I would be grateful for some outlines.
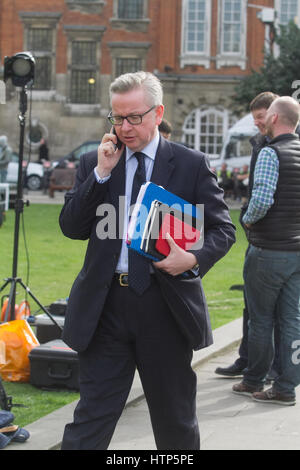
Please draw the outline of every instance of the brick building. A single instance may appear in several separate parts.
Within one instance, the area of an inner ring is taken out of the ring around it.
[[[113,78],[123,72],[144,69],[155,73],[162,80],[164,88],[165,117],[173,123],[173,140],[181,140],[212,155],[219,154],[224,136],[234,116],[232,110],[232,97],[239,80],[253,69],[259,68],[263,60],[263,50],[269,26],[257,17],[263,7],[276,9],[278,21],[284,23],[298,15],[300,1],[290,0],[161,0],[25,0],[0,0],[0,47],[1,65],[5,56],[11,56],[20,51],[31,51],[36,59],[36,78],[32,96],[31,131],[29,136],[27,119],[26,146],[30,141],[33,152],[37,152],[39,139],[43,136],[48,139],[51,159],[55,159],[67,153],[85,140],[100,139],[103,133],[109,129],[106,117],[110,110],[108,92],[109,85]],[[16,151],[18,140],[18,95],[12,85],[6,84],[7,100],[6,105],[0,105],[0,134],[5,134]]]

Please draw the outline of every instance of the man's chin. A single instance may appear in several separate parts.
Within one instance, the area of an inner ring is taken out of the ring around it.
[[[139,147],[137,142],[135,138],[123,138],[122,140],[124,143],[130,150],[135,151],[139,151],[138,148]]]

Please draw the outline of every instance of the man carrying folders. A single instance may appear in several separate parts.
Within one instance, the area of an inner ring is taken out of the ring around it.
[[[81,158],[75,186],[67,195],[60,217],[61,229],[66,236],[75,239],[89,239],[84,265],[73,285],[68,302],[63,339],[67,344],[78,352],[80,368],[80,399],[74,414],[74,421],[66,426],[61,450],[107,449],[119,418],[124,408],[137,367],[149,408],[157,449],[200,449],[200,439],[196,411],[196,375],[191,367],[192,351],[207,346],[213,342],[207,309],[200,278],[228,251],[235,240],[235,232],[223,196],[203,154],[168,141],[159,135],[158,128],[163,116],[162,87],[158,79],[150,73],[139,72],[121,75],[110,86],[111,110],[108,118],[116,131],[104,135],[97,152],[88,153]],[[127,214],[124,217],[124,237],[100,238],[97,229],[102,205],[112,205],[116,213],[116,222],[120,220],[119,198],[125,196],[129,208],[134,203],[141,185],[148,179],[193,204],[204,204],[204,244],[201,250],[191,252],[185,251],[170,239],[171,252],[164,260],[154,263],[126,247]],[[176,321],[179,307],[182,319],[192,316],[198,319],[199,327],[192,342]],[[180,275],[196,266],[198,276],[187,279]],[[124,144],[116,149],[117,139]]]

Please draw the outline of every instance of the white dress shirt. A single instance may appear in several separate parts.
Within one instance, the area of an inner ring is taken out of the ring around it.
[[[126,208],[124,218],[124,228],[122,240],[122,247],[116,270],[116,272],[128,273],[128,249],[126,243],[128,224],[128,218],[130,206],[132,186],[134,177],[138,164],[138,162],[134,155],[135,152],[126,147],[126,173],[125,198]],[[149,181],[151,177],[157,150],[159,143],[160,135],[158,131],[153,139],[141,152],[145,154],[145,159],[146,181]],[[94,172],[98,183],[102,184],[110,178],[110,175],[105,178],[101,179],[98,174],[95,167]]]

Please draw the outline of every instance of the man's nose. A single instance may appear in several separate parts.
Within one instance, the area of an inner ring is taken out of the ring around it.
[[[258,120],[254,120],[254,124],[258,127],[264,124],[262,122],[260,119],[256,119]]]
[[[121,126],[121,130],[124,131],[128,130],[132,128],[132,126],[128,121],[127,119],[124,119],[122,124]]]

